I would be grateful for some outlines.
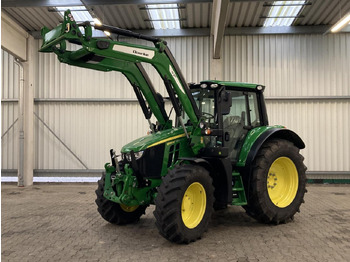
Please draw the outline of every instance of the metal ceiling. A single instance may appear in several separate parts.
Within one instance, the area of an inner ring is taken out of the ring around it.
[[[212,4],[213,3],[191,3],[184,5],[185,4],[180,5],[179,13],[181,18],[186,20],[181,21],[181,27],[184,28],[209,28],[211,24]]]
[[[265,19],[260,18],[260,16],[267,16],[269,11],[270,7],[264,7],[264,2],[239,2],[235,3],[230,3],[229,6],[226,21],[226,27],[255,27],[263,25]]]
[[[115,1],[106,0],[102,1],[85,0],[81,2],[94,5],[85,5],[92,15],[99,18],[103,23],[128,29],[148,30],[153,28],[148,12],[144,3],[153,2],[149,0]],[[54,1],[45,0],[41,1],[35,0],[20,1],[2,0],[2,12],[6,12],[28,31],[39,31],[44,25],[50,28],[55,27],[62,19],[58,13],[49,11],[49,5],[52,8]],[[338,21],[340,17],[350,11],[350,0],[309,0],[310,5],[305,5],[299,14],[300,18],[295,20],[293,25],[298,26],[306,26],[332,25]],[[230,28],[261,27],[270,9],[271,0],[231,0],[227,10],[226,27]],[[213,4],[207,0],[179,0],[179,11],[181,23],[181,28],[185,29],[192,28],[210,28],[211,22]],[[60,2],[67,5],[71,1],[65,0]],[[167,3],[169,0],[159,1],[159,3],[163,2]],[[46,5],[36,7],[35,4],[40,5]],[[74,0],[75,4],[80,1]]]
[[[152,25],[150,21],[144,21],[149,18],[148,14],[146,10],[141,10],[142,6],[144,9],[144,6],[136,5],[95,5],[93,6],[88,6],[88,9],[92,10],[95,15],[100,19],[102,23],[123,28],[130,29],[152,29]]]
[[[40,30],[44,26],[48,27],[51,29],[58,25],[62,19],[58,12],[50,12],[47,7],[8,7],[6,8],[2,8],[2,12],[6,12],[24,28],[28,31],[36,31]]]
[[[350,0],[315,0],[311,1],[312,5],[305,6],[301,13],[304,17],[296,21],[294,25],[333,25],[348,12],[350,11]]]

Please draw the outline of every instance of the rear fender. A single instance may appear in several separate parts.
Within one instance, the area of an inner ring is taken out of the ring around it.
[[[237,164],[238,167],[245,167],[250,165],[254,159],[261,146],[269,139],[278,138],[287,140],[291,142],[300,149],[305,148],[305,145],[301,138],[294,132],[288,129],[284,128],[280,126],[276,126],[274,127],[262,127],[256,128],[250,131],[242,147]]]

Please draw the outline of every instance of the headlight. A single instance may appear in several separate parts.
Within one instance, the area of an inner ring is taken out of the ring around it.
[[[140,159],[142,156],[144,152],[145,151],[141,151],[134,153],[135,157],[136,160]]]
[[[124,159],[125,159],[129,162],[133,161],[132,160],[131,157],[131,154],[130,153],[129,153],[122,154],[123,158]],[[145,151],[138,151],[140,152],[135,152],[134,155],[135,155],[135,159],[137,160],[141,158],[144,152]]]

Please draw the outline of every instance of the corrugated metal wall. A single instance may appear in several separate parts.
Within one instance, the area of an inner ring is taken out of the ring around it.
[[[350,123],[349,119],[350,113],[350,34],[334,34],[325,36],[319,35],[272,35],[250,36],[229,36],[225,37],[223,49],[224,57],[224,79],[238,81],[260,83],[266,86],[265,97],[274,99],[267,100],[267,106],[270,124],[282,124],[297,132],[305,142],[307,148],[303,151],[309,171],[350,171],[350,141],[349,137]],[[334,99],[316,99],[321,96],[332,97]],[[284,100],[278,98],[286,98],[291,100]],[[347,95],[348,99],[344,99]]]
[[[302,152],[305,156],[309,171],[350,171],[350,152],[349,130],[350,100],[343,97],[350,96],[350,33],[324,36],[304,35],[226,36],[223,44],[224,80],[230,80],[261,83],[265,85],[270,124],[282,124],[295,131],[305,140],[307,148]],[[58,140],[40,120],[35,116],[35,169],[84,169],[84,167],[62,143],[62,142],[90,169],[102,169],[104,163],[109,161],[108,150],[112,147],[118,150],[126,143],[147,133],[148,127],[137,102],[37,102],[35,106],[35,112],[62,141]],[[55,55],[38,53],[38,64],[36,70],[37,84],[34,97],[42,99],[61,98],[119,98],[136,99],[132,89],[127,81],[120,73],[112,72],[106,73],[74,67],[59,63]],[[188,82],[196,82],[209,78],[209,37],[168,38],[167,40]],[[2,99],[18,98],[18,93],[13,80],[17,70],[11,62],[12,57],[3,51]],[[17,169],[17,143],[16,126],[2,140],[2,169]],[[17,103],[4,102],[2,106],[2,133],[18,118]],[[165,94],[160,78],[152,70],[150,76],[157,90]],[[335,99],[316,99],[320,96],[333,96]],[[151,71],[150,66],[145,67]],[[289,99],[284,101],[281,97]]]
[[[45,123],[62,141],[61,143],[39,119],[35,116],[35,138],[36,144],[35,169],[84,169],[84,167],[62,143],[72,150],[83,163],[90,169],[102,169],[105,162],[109,162],[109,151],[111,147],[119,151],[124,144],[146,134],[148,130],[148,125],[137,102],[36,102],[35,112]],[[119,72],[100,72],[66,65],[59,63],[55,55],[39,53],[37,72],[38,79],[35,97],[43,99],[52,98],[108,98],[137,99],[128,81]],[[172,38],[166,39],[188,82],[196,82],[209,77],[209,37],[188,37],[186,38]],[[151,66],[144,64],[157,91],[165,96],[165,90],[159,76]],[[133,40],[136,44],[142,42]]]
[[[19,82],[20,78],[18,65],[14,63],[14,57],[7,52],[1,49],[1,65],[2,71],[1,94],[2,103],[1,104],[1,148],[2,152],[1,163],[1,169],[17,169],[18,165],[18,140],[19,136],[18,131],[18,122],[16,122],[18,118],[18,106]]]

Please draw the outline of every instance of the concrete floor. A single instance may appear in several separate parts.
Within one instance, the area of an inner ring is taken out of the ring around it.
[[[96,184],[38,184],[28,188],[22,188],[9,184],[2,184],[1,219],[2,233],[2,261],[350,261],[350,186],[314,185],[308,187],[309,192],[305,198],[306,202],[301,209],[301,213],[296,215],[294,222],[276,226],[260,224],[247,216],[241,207],[232,207],[215,213],[208,231],[200,241],[186,245],[172,244],[159,235],[154,224],[155,220],[152,213],[154,207],[149,207],[139,223],[125,226],[115,226],[104,221],[97,212],[94,201]]]

